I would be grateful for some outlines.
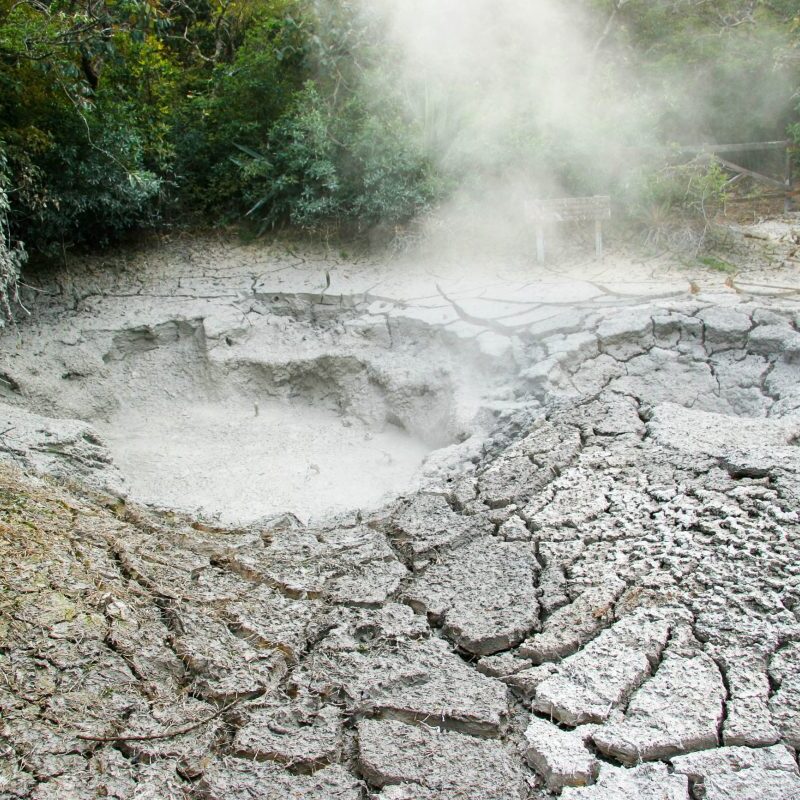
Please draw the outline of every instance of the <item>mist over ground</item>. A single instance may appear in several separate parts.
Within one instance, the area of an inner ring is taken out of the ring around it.
[[[735,9],[719,3],[710,11],[697,3],[612,3],[458,0],[382,0],[362,5],[362,14],[383,37],[386,76],[371,89],[382,93],[391,83],[414,122],[423,150],[450,184],[448,196],[437,206],[425,232],[428,239],[468,239],[474,248],[476,233],[486,249],[528,247],[530,237],[523,207],[531,198],[609,193],[622,205],[639,202],[652,188],[646,184],[671,160],[666,148],[679,144],[707,144],[784,138],[795,100],[796,68],[790,57],[791,37],[758,14],[755,3]],[[706,28],[692,31],[693,13],[699,13]],[[763,157],[755,166],[776,167]]]

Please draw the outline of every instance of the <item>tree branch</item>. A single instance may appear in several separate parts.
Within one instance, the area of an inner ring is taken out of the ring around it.
[[[82,733],[75,734],[77,738],[85,741],[89,741],[105,743],[128,741],[149,741],[172,738],[189,733],[213,721],[231,709],[241,701],[239,697],[227,705],[219,709],[213,714],[197,722],[184,726],[173,731],[165,731],[157,734],[141,735],[95,736]]]

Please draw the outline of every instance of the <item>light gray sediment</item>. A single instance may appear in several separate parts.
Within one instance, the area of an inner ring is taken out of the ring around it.
[[[554,296],[552,286],[520,282],[506,298],[494,283],[475,291],[450,286],[399,300],[374,292],[285,291],[257,274],[242,284],[220,272],[208,297],[124,295],[101,309],[88,293],[76,305],[44,296],[36,318],[2,334],[0,429],[2,534],[0,545],[0,746],[0,800],[113,797],[123,800],[274,798],[416,800],[634,800],[786,800],[800,794],[795,748],[800,747],[800,391],[800,307],[790,298],[760,298],[739,292],[636,298],[582,283],[578,299]],[[257,450],[277,472],[228,472],[227,488],[247,500],[241,509],[166,503],[133,487],[98,431],[125,418],[182,413],[208,421],[212,435],[252,471]],[[268,442],[260,427],[272,407],[303,416],[307,437],[291,451],[285,440]],[[324,499],[326,480],[355,487],[341,508]],[[292,506],[275,476],[302,466]],[[334,467],[313,454],[315,424]],[[380,448],[400,436],[407,462]]]

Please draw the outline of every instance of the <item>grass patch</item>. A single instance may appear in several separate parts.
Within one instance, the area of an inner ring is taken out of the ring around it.
[[[713,256],[704,256],[698,258],[698,262],[705,267],[714,271],[729,274],[735,273],[738,269],[731,263]]]

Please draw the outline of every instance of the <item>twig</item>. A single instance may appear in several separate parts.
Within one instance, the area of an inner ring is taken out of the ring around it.
[[[596,57],[600,49],[612,31],[612,27],[615,20],[622,7],[628,0],[617,0],[603,31],[591,51],[590,60],[593,64]]]
[[[183,727],[171,732],[166,731],[161,733],[146,735],[97,736],[81,733],[76,734],[76,738],[87,741],[101,742],[106,743],[110,742],[129,741],[148,741],[172,738],[186,734],[211,722],[231,709],[240,702],[240,698],[238,698],[227,705],[219,709],[212,715],[195,723]]]

